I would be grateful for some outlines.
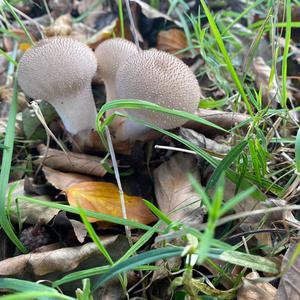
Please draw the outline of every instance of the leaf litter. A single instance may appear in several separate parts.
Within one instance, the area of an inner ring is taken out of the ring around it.
[[[214,233],[215,240],[211,251],[226,244],[239,250],[243,255],[234,252],[212,253],[210,258],[199,266],[193,262],[196,258],[189,254],[185,258],[177,257],[157,260],[155,265],[159,270],[140,271],[148,286],[139,284],[137,273],[127,272],[130,295],[155,295],[154,286],[160,292],[164,289],[164,297],[171,299],[172,295],[194,297],[207,295],[230,299],[299,299],[298,281],[298,231],[300,226],[297,211],[268,212],[269,207],[285,207],[299,202],[299,180],[294,171],[294,150],[295,138],[299,125],[299,29],[292,27],[287,76],[288,109],[286,115],[281,106],[281,68],[288,29],[280,30],[276,40],[265,32],[258,43],[257,25],[269,16],[265,6],[251,2],[256,8],[234,21],[234,17],[247,8],[244,1],[228,1],[209,3],[211,11],[218,15],[217,24],[220,32],[226,32],[225,45],[242,82],[256,114],[252,116],[240,100],[223,58],[217,48],[217,41],[206,25],[208,16],[201,15],[198,24],[196,17],[203,7],[189,3],[174,3],[170,5],[165,1],[150,1],[152,6],[141,0],[133,0],[132,7],[138,37],[144,50],[152,47],[172,53],[183,59],[197,75],[204,97],[195,115],[231,131],[226,134],[214,128],[189,120],[182,128],[173,130],[172,133],[202,149],[219,163],[242,139],[253,140],[228,168],[237,180],[224,180],[224,207],[243,190],[241,178],[246,175],[248,181],[265,195],[266,201],[260,202],[251,194],[237,202],[228,212],[238,214],[262,208],[266,213],[247,217],[217,227]],[[119,198],[120,190],[115,181],[111,161],[106,158],[106,146],[100,140],[97,132],[84,132],[75,137],[70,136],[47,105],[42,112],[51,130],[67,150],[67,156],[53,141],[49,141],[46,133],[39,121],[27,108],[24,95],[20,92],[17,118],[13,168],[20,169],[11,173],[8,198],[10,220],[19,228],[19,237],[31,253],[12,256],[0,261],[0,272],[2,276],[42,279],[48,274],[52,280],[59,280],[63,275],[76,270],[108,265],[96,244],[91,242],[91,234],[76,215],[50,206],[62,203],[122,218],[123,214]],[[150,234],[147,239],[140,230],[132,230],[132,238],[139,252],[132,251],[130,255],[145,253],[152,247],[162,247],[167,244],[197,248],[197,244],[190,245],[186,233],[198,228],[202,223],[208,228],[211,213],[207,206],[219,188],[214,187],[207,196],[192,184],[191,177],[205,189],[213,170],[205,160],[194,154],[179,153],[186,146],[152,130],[148,136],[139,136],[140,142],[135,144],[113,140],[123,187],[126,191],[131,189],[128,178],[136,178],[136,187],[133,193],[124,193],[128,219],[151,225],[161,218],[166,223],[158,245]],[[123,28],[127,39],[131,39],[130,25],[126,19],[124,29],[116,7],[85,0],[80,2],[49,0],[50,17],[44,7],[21,2],[16,4],[24,24],[35,43],[42,38],[59,35],[72,37],[85,43],[94,49],[106,39],[122,35]],[[103,225],[99,220],[88,218],[94,231],[114,259],[118,259],[130,248],[122,227]],[[31,47],[30,42],[13,17],[5,12],[6,16],[1,21],[11,23],[10,30],[1,36],[1,49],[18,61],[23,52]],[[0,55],[1,110],[0,125],[1,144],[6,131],[7,117],[12,93],[10,64]],[[104,287],[101,297],[120,299],[124,291],[117,280]],[[105,92],[101,78],[93,78],[93,91],[98,109],[105,101]],[[247,256],[249,249],[266,264],[266,272],[254,272],[255,263]],[[269,261],[281,264],[281,272],[277,280],[271,277]],[[274,6],[274,14],[280,21],[285,22],[285,6]],[[29,201],[15,200],[22,196],[49,202],[49,208]],[[299,21],[299,7],[294,3],[291,7],[291,19],[295,22]],[[277,46],[280,59],[274,64],[272,48]],[[161,213],[144,202],[143,197],[155,204]],[[175,239],[167,238],[168,234],[175,235]],[[267,33],[269,24],[263,24]],[[161,144],[166,148],[153,148]],[[183,237],[178,229],[185,231]],[[201,238],[207,233],[202,231]],[[192,275],[187,271],[193,269]],[[192,40],[194,48],[190,48]]]

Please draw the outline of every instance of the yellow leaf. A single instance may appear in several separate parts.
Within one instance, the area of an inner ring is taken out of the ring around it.
[[[71,206],[79,206],[87,210],[98,212],[117,217],[123,217],[122,212],[119,193],[117,186],[111,183],[105,182],[80,182],[82,183],[75,184],[66,190],[68,201]],[[144,203],[141,197],[124,195],[127,217],[129,220],[133,220],[144,224],[148,224],[155,221],[156,218]],[[95,222],[100,220],[93,218],[89,218],[89,222]]]
[[[19,44],[19,49],[24,52],[31,48],[31,44],[24,42]]]

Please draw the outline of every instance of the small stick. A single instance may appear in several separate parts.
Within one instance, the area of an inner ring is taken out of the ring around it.
[[[137,35],[137,29],[136,29],[132,14],[130,6],[129,0],[125,0],[126,8],[127,10],[130,23],[131,32],[133,36],[134,41],[139,51],[141,51],[139,44],[138,38]]]
[[[112,163],[119,191],[121,205],[123,218],[127,219],[126,205],[125,204],[124,193],[122,187],[121,181],[116,158],[114,150],[110,132],[108,126],[105,126],[105,131],[109,150],[112,161]],[[130,246],[132,246],[133,245],[130,228],[127,226],[125,226],[125,232]]]

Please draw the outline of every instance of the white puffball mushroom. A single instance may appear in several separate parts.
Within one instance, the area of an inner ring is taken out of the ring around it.
[[[106,92],[106,102],[108,102],[116,99],[116,74],[121,65],[126,61],[129,57],[138,53],[138,49],[135,44],[127,40],[118,38],[107,40],[98,45],[95,51],[95,55],[97,59],[98,65],[97,73],[97,77],[100,77],[103,81],[105,86]]]
[[[154,50],[146,50],[138,53],[127,58],[117,71],[116,80],[116,95],[118,99],[132,99],[145,100],[172,109],[180,110],[191,113],[195,112],[198,106],[201,96],[200,88],[196,77],[186,64],[174,56],[162,51]],[[170,129],[178,127],[185,123],[186,119],[148,110],[130,109],[127,113],[142,120],[152,123],[161,128],[166,129]]]
[[[72,134],[76,134],[81,131],[94,128],[97,113],[91,87],[91,82],[97,68],[97,62],[94,54],[92,50],[84,44],[80,42],[67,37],[53,37],[39,42],[32,48],[25,52],[19,63],[18,78],[18,82],[21,88],[26,95],[33,99],[43,99],[53,105],[60,117],[67,131]]]

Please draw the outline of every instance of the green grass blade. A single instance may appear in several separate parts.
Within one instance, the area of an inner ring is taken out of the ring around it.
[[[76,299],[62,294],[51,292],[44,292],[40,291],[42,292],[27,292],[12,294],[13,295],[1,296],[0,299],[3,300],[30,300],[34,299],[53,300],[57,299],[68,300],[76,300]]]
[[[86,210],[82,210],[85,212],[86,216],[113,223],[128,226],[134,228],[138,228],[144,230],[151,230],[152,228],[153,227],[149,226],[139,223],[138,222],[112,216],[97,212]],[[59,209],[67,212],[76,214],[80,215],[78,208],[69,206],[69,205],[60,204],[56,202],[53,202],[45,201],[29,197],[24,196],[20,196],[16,198],[23,201],[28,201],[32,203],[35,203],[40,205]]]
[[[124,99],[120,100],[115,100],[107,103],[102,106],[98,114],[97,119],[97,124],[100,124],[101,119],[106,111],[113,109],[121,108],[134,109],[145,109],[159,112],[164,113],[183,118],[183,119],[192,120],[200,123],[214,128],[220,130],[224,132],[228,132],[228,131],[217,125],[193,114],[178,110],[166,108],[154,103],[146,101],[133,99]]]
[[[146,205],[152,212],[154,214],[161,220],[168,225],[170,225],[172,222],[172,220],[166,215],[162,212],[154,205],[150,202],[144,199],[143,200]]]
[[[11,166],[12,160],[14,143],[15,127],[18,97],[17,82],[15,78],[14,83],[14,87],[13,98],[10,107],[6,132],[4,143],[5,147],[6,147],[3,151],[3,155],[1,168],[0,179],[0,222],[1,226],[7,235],[11,240],[18,248],[21,251],[25,253],[27,251],[20,241],[16,235],[12,225],[7,215],[6,210],[6,194],[8,185]]]
[[[263,0],[259,0],[253,3],[253,4],[249,6],[240,14],[223,30],[221,34],[222,36],[233,26],[242,18],[250,11],[257,6],[263,2],[265,1]]]
[[[97,290],[101,286],[106,282],[118,274],[130,270],[134,269],[135,267],[152,263],[158,260],[178,256],[180,256],[184,248],[178,247],[167,247],[165,248],[155,249],[137,255],[132,257],[125,261],[112,267],[109,272],[99,278],[96,282],[93,288],[93,291]]]
[[[146,242],[150,240],[155,233],[157,233],[158,229],[161,225],[161,221],[160,221],[156,223],[150,230],[146,231],[142,237],[140,237],[138,241],[130,247],[130,249],[120,258],[115,262],[115,265],[122,262],[126,260],[131,256],[137,252],[142,246],[146,244]]]
[[[254,140],[250,139],[249,138],[248,144],[251,157],[253,168],[254,168],[255,176],[260,185],[262,184],[262,180],[260,167],[260,163],[258,157],[257,150],[255,146]]]
[[[295,148],[295,152],[296,168],[299,179],[300,177],[300,129],[299,127],[298,132],[296,138]]]
[[[282,99],[281,104],[283,108],[285,108],[287,103],[287,75],[288,59],[289,51],[291,36],[291,2],[290,0],[286,0],[286,25],[285,44],[282,65]]]
[[[234,251],[228,250],[230,251],[224,251],[220,256],[219,254],[219,259],[224,260],[222,261],[228,262],[235,265],[239,265],[244,267],[251,268],[258,271],[267,272],[274,274],[278,273],[278,269],[276,264],[268,259],[260,256]]]
[[[224,215],[226,213],[234,207],[240,202],[242,201],[249,196],[255,191],[255,187],[250,187],[250,188],[246,190],[241,192],[229,200],[225,203],[224,204],[220,210],[220,216]]]
[[[34,45],[34,42],[30,34],[24,25],[22,21],[18,16],[15,11],[13,6],[10,5],[7,0],[3,0],[4,3],[6,8],[7,8],[15,19],[16,21],[22,29],[27,37],[29,42],[33,45]]]
[[[95,243],[99,250],[110,264],[112,264],[114,263],[111,257],[106,249],[99,238],[91,224],[89,222],[83,209],[79,206],[78,207],[79,213],[82,220],[86,228],[88,233],[92,239],[94,243]]]
[[[0,54],[4,56],[7,60],[13,64],[15,65],[13,66],[17,66],[18,65],[16,61],[12,58],[4,51],[1,49],[0,50]]]
[[[50,300],[54,298],[47,296],[47,293],[59,297],[54,299],[74,299],[70,297],[69,297],[59,294],[57,290],[54,289],[44,285],[33,282],[22,280],[10,278],[0,278],[0,289],[8,289],[20,292],[36,292],[41,293],[41,294],[34,298],[42,300]],[[20,298],[8,298],[11,299],[22,299]],[[33,299],[31,298],[23,298],[26,299]],[[9,295],[12,297],[15,295]],[[18,294],[18,296],[20,295],[22,294]],[[45,295],[42,294],[45,293]]]
[[[239,155],[247,145],[247,141],[242,141],[242,142],[235,146],[223,159],[219,164],[218,166],[214,171],[209,181],[206,186],[206,191],[207,191],[214,186],[219,179],[222,173],[224,173],[230,166],[238,157]]]
[[[240,80],[232,64],[231,59],[229,56],[224,43],[222,39],[222,37],[214,20],[205,2],[205,0],[200,0],[206,15],[207,16],[210,27],[218,45],[224,57],[227,67],[227,68],[231,75],[234,81],[238,91],[239,91],[244,101],[250,115],[253,116],[253,112],[250,104],[247,97]]]

